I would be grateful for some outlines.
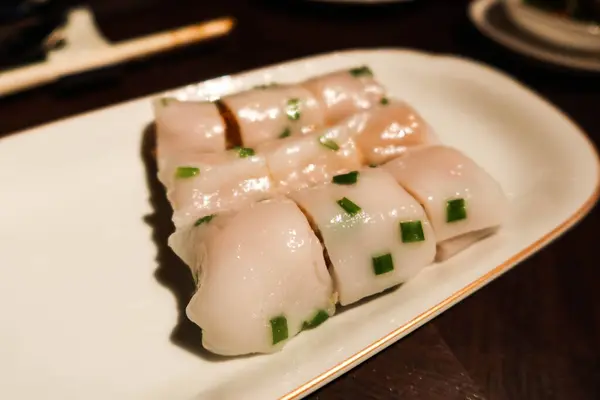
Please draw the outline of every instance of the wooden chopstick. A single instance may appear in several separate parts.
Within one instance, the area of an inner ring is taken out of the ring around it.
[[[234,26],[233,18],[226,17],[187,26],[169,31],[165,31],[129,40],[111,45],[106,48],[97,49],[58,60],[47,61],[16,69],[0,74],[0,96],[19,91],[30,87],[52,82],[58,79],[77,73],[117,64],[173,49],[182,46],[207,40],[228,34]]]

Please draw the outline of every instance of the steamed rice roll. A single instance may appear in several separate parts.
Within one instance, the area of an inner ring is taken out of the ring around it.
[[[384,98],[381,103],[373,107],[366,113],[368,118],[362,131],[356,138],[357,144],[369,164],[379,165],[401,155],[408,149],[437,143],[439,142],[432,128],[415,109],[405,102],[394,99]]]
[[[385,91],[382,85],[374,79],[372,71],[366,66],[361,66],[345,70],[335,71],[306,80],[301,84],[306,88],[320,101],[325,113],[325,122],[329,125],[334,124],[358,112],[363,111],[372,107],[380,102],[384,96]]]
[[[368,168],[335,177],[331,183],[289,194],[308,216],[321,237],[329,259],[336,290],[339,295],[340,304],[347,305],[407,281],[434,260],[436,250],[434,234],[426,214],[418,202],[396,183],[392,176],[384,170]]]
[[[190,153],[216,153],[226,150],[226,133],[225,124],[216,105],[212,102],[202,101],[181,101],[171,98],[161,98],[154,101],[154,106],[157,140],[157,157],[160,166],[164,160],[180,157]]]
[[[323,109],[311,92],[299,85],[282,85],[274,84],[265,87],[257,88],[225,96],[220,101],[232,115],[231,119],[237,126],[242,145],[246,147],[254,147],[262,143],[284,137],[306,134],[325,125]]]
[[[297,205],[288,199],[277,198],[252,204],[236,213],[218,215],[193,229],[205,230],[203,241],[188,245],[194,246],[198,288],[186,309],[187,316],[202,329],[203,346],[210,351],[222,355],[240,355],[254,353],[270,353],[281,349],[288,341],[302,330],[315,327],[335,313],[335,301],[332,282],[327,270],[322,247],[305,217]]]
[[[283,193],[308,187],[327,182],[335,175],[360,168],[365,163],[361,154],[352,138],[363,129],[366,116],[358,114],[335,126],[312,133],[304,136],[290,137],[273,142],[265,143],[257,148],[257,153],[265,156],[273,181]]]
[[[265,158],[254,153],[253,149],[243,148],[237,148],[216,154],[204,154],[195,156],[170,165],[164,169],[164,173],[172,178],[172,184],[167,187],[167,197],[173,209],[173,221],[176,227],[184,226],[195,223],[199,218],[224,211],[239,209],[252,202],[268,198],[274,190]]]
[[[438,260],[443,260],[468,247],[482,238],[494,232],[505,220],[508,208],[508,201],[500,185],[490,174],[461,152],[451,147],[438,145],[409,151],[404,156],[391,161],[381,166],[393,175],[397,182],[413,195],[423,205],[432,224],[438,243]]]

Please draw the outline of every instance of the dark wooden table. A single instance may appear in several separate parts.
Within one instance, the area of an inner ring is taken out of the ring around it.
[[[184,0],[99,0],[93,2],[101,29],[113,41],[219,16],[232,15],[238,19],[238,27],[227,39],[135,63],[111,75],[84,86],[53,85],[35,89],[0,100],[0,135],[140,96],[202,80],[313,54],[349,48],[394,46],[461,55],[486,62],[516,77],[565,111],[598,143],[600,139],[600,76],[556,69],[514,54],[481,37],[471,26],[466,15],[467,0],[419,0],[413,5],[365,7],[332,6],[284,1]],[[409,336],[312,395],[313,399],[569,399],[600,399],[600,264],[597,250],[600,213],[596,209],[582,222],[547,248]]]

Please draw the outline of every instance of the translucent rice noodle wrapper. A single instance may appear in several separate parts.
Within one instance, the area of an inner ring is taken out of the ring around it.
[[[356,138],[357,144],[368,164],[378,165],[404,154],[407,149],[440,143],[432,128],[415,109],[406,102],[394,99],[388,99],[382,104],[378,104],[367,112],[368,118],[362,131]]]
[[[385,90],[381,84],[377,82],[373,76],[372,72],[367,66],[353,68],[348,70],[336,71],[312,78],[305,81],[302,85],[315,95],[323,106],[327,125],[334,124],[356,113],[370,108],[375,105],[380,103],[385,94]]]
[[[255,147],[262,143],[284,137],[306,134],[325,125],[322,107],[311,93],[300,85],[279,85],[275,84],[264,88],[257,88],[223,97],[221,101],[231,113],[238,128],[242,145],[246,147]]]
[[[180,101],[169,97],[155,100],[154,106],[157,140],[157,155],[159,170],[167,159],[176,159],[194,153],[216,153],[226,150],[225,124],[216,105],[210,102],[192,101]]]
[[[204,240],[188,244],[197,254],[193,257],[198,272],[198,288],[186,309],[187,317],[202,328],[203,346],[210,351],[222,355],[240,355],[254,353],[271,353],[280,349],[302,330],[315,327],[335,313],[335,299],[331,278],[327,270],[322,247],[304,215],[295,203],[286,198],[277,198],[252,204],[238,212],[220,215],[194,228],[206,231],[201,234]]]
[[[486,236],[495,232],[505,221],[509,206],[508,201],[500,185],[490,174],[461,152],[451,147],[438,145],[411,150],[401,157],[386,163],[382,167],[391,173],[399,184],[412,194],[423,205],[432,224],[438,243],[438,260],[443,260],[461,251]]]
[[[327,252],[340,304],[347,305],[405,282],[434,261],[436,249],[436,242],[432,228],[424,211],[417,201],[398,185],[389,173],[383,170],[367,168],[359,171],[355,184],[350,173],[344,177],[346,183],[332,183],[289,194],[307,215],[322,239]]]
[[[364,160],[355,142],[352,138],[364,129],[367,116],[363,113],[349,118],[337,125],[304,136],[290,137],[261,145],[257,149],[257,153],[265,156],[273,180],[282,194],[330,181],[334,175],[358,169],[364,164]]]
[[[167,197],[173,208],[173,221],[176,227],[180,227],[195,223],[200,218],[224,211],[237,210],[250,203],[270,197],[274,190],[265,158],[259,155],[253,155],[243,152],[250,149],[234,149],[216,154],[207,154],[197,155],[188,160],[184,160],[176,164],[171,164],[163,171],[173,177],[172,184],[167,187]]]

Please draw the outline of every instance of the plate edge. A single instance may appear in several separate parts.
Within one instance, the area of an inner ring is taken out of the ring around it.
[[[121,107],[125,107],[137,102],[147,101],[170,92],[182,90],[191,85],[198,85],[228,77],[240,78],[263,70],[272,69],[286,66],[293,63],[310,62],[318,61],[318,59],[329,57],[349,56],[353,54],[362,54],[377,53],[383,51],[397,53],[405,53],[423,57],[432,57],[445,56],[445,54],[437,54],[419,50],[408,47],[358,47],[346,49],[317,53],[306,56],[291,58],[270,64],[229,74],[215,76],[204,80],[191,82],[180,86],[173,87],[109,104],[49,121],[14,131],[9,131],[0,135],[0,139],[5,137],[28,133],[34,131],[42,130],[58,124],[65,123],[75,120],[85,118]]]
[[[594,148],[596,163],[596,174],[597,180],[596,185],[592,193],[575,212],[552,230],[541,237],[522,250],[510,257],[502,263],[429,309],[414,318],[333,367],[279,398],[279,400],[297,400],[317,390],[396,342],[406,335],[415,330],[493,281],[555,240],[568,231],[585,218],[593,208],[600,198],[600,156]]]
[[[480,61],[463,56],[443,53],[433,53],[405,47],[373,47],[371,48],[360,48],[329,52],[317,53],[313,55],[288,60],[236,73],[228,76],[240,76],[287,65],[293,63],[316,61],[321,58],[341,56],[350,56],[354,54],[376,54],[382,52],[411,55],[441,60],[467,62],[510,81],[542,102],[570,123],[586,142],[596,161],[596,185],[591,194],[574,213],[553,229],[516,254],[439,303],[343,361],[281,397],[280,400],[294,400],[305,396],[358,365],[387,347],[483,287],[535,253],[569,230],[589,213],[600,197],[600,156],[595,146],[587,134],[566,114],[532,89],[506,73]],[[6,137],[44,129],[51,126],[105,112],[114,108],[124,107],[134,103],[150,99],[162,93],[184,89],[188,85],[168,89],[59,119],[43,124],[8,133],[1,137]],[[228,74],[190,84],[198,84],[221,78]],[[480,0],[489,3],[496,0]],[[472,6],[481,1],[472,1]]]
[[[53,120],[0,135],[0,140],[7,137],[42,130],[59,124],[81,119],[139,102],[148,101],[156,97],[170,92],[182,90],[191,85],[197,85],[228,77],[241,77],[265,70],[283,67],[289,64],[307,62],[315,62],[322,58],[335,57],[344,57],[361,54],[367,56],[373,55],[384,52],[399,55],[407,55],[441,61],[455,61],[466,62],[474,65],[518,85],[522,89],[528,91],[558,111],[572,123],[572,120],[528,86],[501,70],[476,59],[458,54],[428,51],[416,48],[404,47],[382,46],[384,47],[361,47],[318,53],[302,57],[292,58],[275,63],[230,74],[221,75],[175,87],[136,97]],[[480,28],[474,19],[472,13],[477,6],[481,7],[481,3],[491,3],[498,0],[475,0],[470,3],[469,14],[474,24]],[[592,71],[600,71],[599,68]]]

